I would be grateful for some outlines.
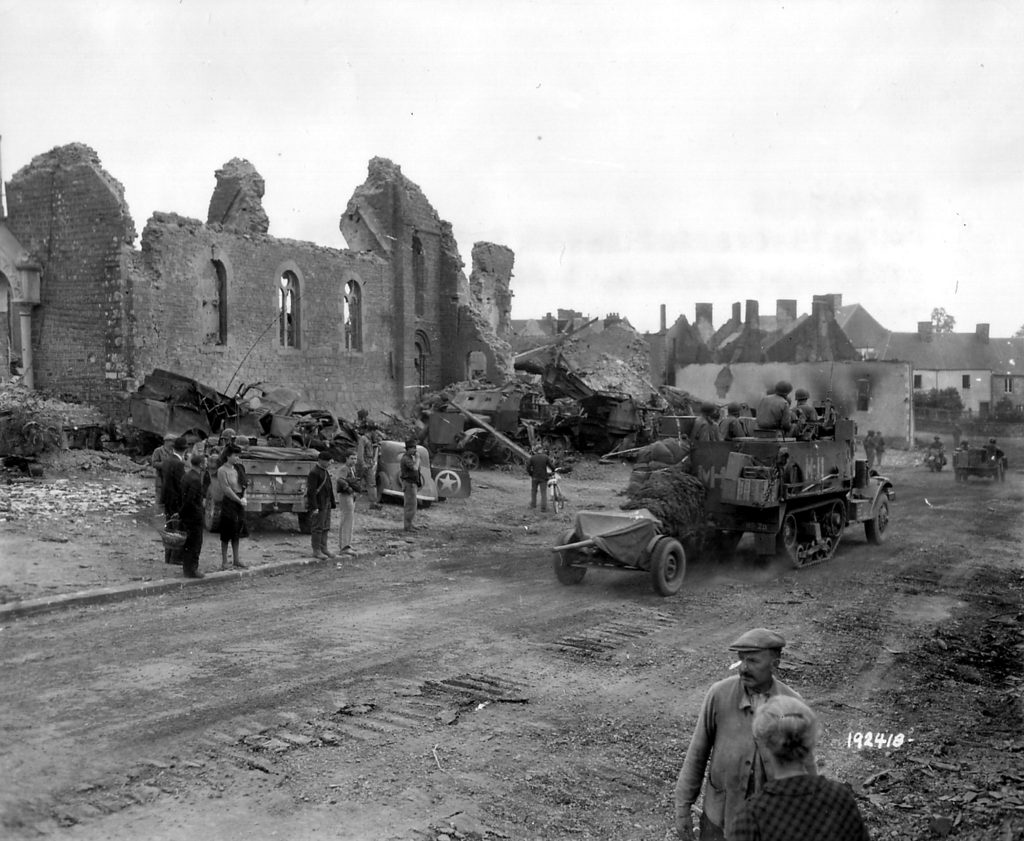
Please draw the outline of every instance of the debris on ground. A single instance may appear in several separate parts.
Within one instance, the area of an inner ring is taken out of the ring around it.
[[[29,480],[0,485],[0,521],[41,519],[48,520],[67,520],[90,513],[101,512],[114,512],[120,514],[130,514],[135,513],[153,504],[151,491],[141,492],[105,483],[62,478],[47,482]]]

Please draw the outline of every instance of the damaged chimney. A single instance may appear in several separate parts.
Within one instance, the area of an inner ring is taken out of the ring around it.
[[[978,323],[976,326],[976,337],[979,342],[987,345],[989,342],[990,325],[987,323]]]
[[[663,335],[667,330],[667,318],[666,305],[662,304],[660,307],[660,331]]]
[[[732,305],[732,313],[731,320],[735,325],[739,325],[741,322],[741,306],[740,302],[734,302]]]
[[[797,301],[794,299],[777,299],[776,304],[776,324],[779,331],[784,332],[794,323],[797,317]]]

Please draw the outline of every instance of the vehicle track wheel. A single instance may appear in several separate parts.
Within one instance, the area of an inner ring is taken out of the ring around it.
[[[559,582],[565,585],[579,584],[583,579],[586,573],[586,568],[570,566],[583,554],[576,550],[564,550],[556,553],[553,564],[556,576]],[[570,530],[563,534],[560,545],[570,544],[578,540],[574,530]]]
[[[650,572],[653,586],[656,592],[663,596],[670,596],[675,594],[681,589],[686,571],[686,561],[685,552],[681,543],[677,539],[667,537],[658,541],[651,555]]]
[[[477,454],[470,451],[462,452],[460,456],[463,468],[468,471],[476,470],[479,466],[479,458]]]
[[[878,502],[874,510],[872,519],[865,521],[865,533],[868,541],[875,545],[880,545],[885,541],[889,523],[889,500],[883,497]]]
[[[783,556],[795,566],[801,566],[798,544],[798,525],[795,515],[790,514],[785,516],[781,527],[776,539],[776,553]]]

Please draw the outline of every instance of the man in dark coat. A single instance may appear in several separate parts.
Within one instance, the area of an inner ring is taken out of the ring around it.
[[[405,451],[399,462],[399,478],[403,491],[403,522],[404,530],[408,532],[415,530],[413,524],[418,504],[417,498],[419,489],[422,485],[422,477],[420,473],[420,461],[416,439],[408,439],[405,443]]]
[[[530,508],[536,508],[538,491],[540,491],[540,512],[547,512],[547,486],[549,470],[553,470],[554,466],[549,456],[538,446],[534,448],[527,464],[527,472],[531,479],[531,495]]]
[[[180,521],[179,514],[181,508],[182,494],[181,483],[186,470],[184,459],[184,454],[188,446],[186,438],[182,436],[174,439],[172,455],[161,464],[162,485],[161,500],[164,507],[165,522],[168,527],[175,525]],[[171,564],[182,564],[181,551],[165,546],[165,562]]]
[[[336,499],[331,476],[328,469],[332,457],[327,451],[320,451],[316,465],[307,474],[306,504],[311,520],[311,537],[313,556],[319,560],[337,557],[328,547],[328,540],[331,529],[331,510],[336,507]]]
[[[185,473],[181,481],[181,499],[180,518],[182,527],[186,534],[186,540],[182,550],[184,576],[192,578],[203,578],[203,573],[199,571],[199,561],[203,543],[204,525],[204,499],[205,495],[204,478],[206,471],[206,456],[197,453],[191,456],[189,468]]]

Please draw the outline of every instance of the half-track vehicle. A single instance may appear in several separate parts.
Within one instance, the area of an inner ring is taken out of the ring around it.
[[[720,549],[733,550],[745,533],[752,533],[758,555],[785,555],[797,568],[831,559],[848,525],[863,523],[867,540],[875,545],[883,543],[890,523],[890,507],[895,495],[892,482],[855,457],[855,426],[852,420],[837,420],[826,436],[807,440],[785,437],[773,430],[754,430],[752,435],[728,441],[694,441],[689,456],[691,470],[705,488],[706,529],[713,534]]]

